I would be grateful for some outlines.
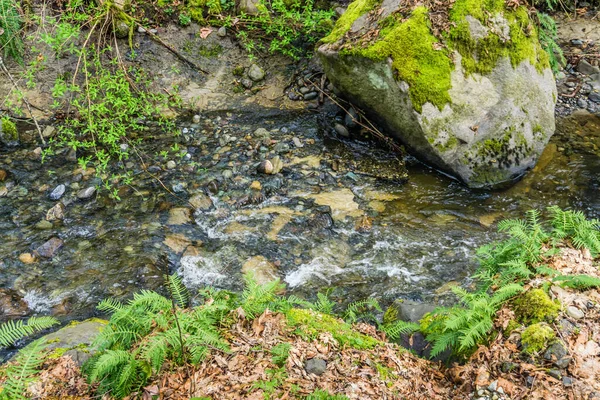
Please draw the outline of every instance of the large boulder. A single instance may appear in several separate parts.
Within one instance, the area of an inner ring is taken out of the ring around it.
[[[453,2],[408,2],[397,0],[356,0],[338,20],[331,34],[324,39],[318,51],[328,77],[341,94],[364,109],[385,128],[388,133],[408,146],[418,157],[459,178],[472,187],[489,187],[512,181],[533,166],[555,129],[554,112],[556,88],[548,57],[538,41],[536,28],[524,7],[508,8],[503,0],[457,0]]]

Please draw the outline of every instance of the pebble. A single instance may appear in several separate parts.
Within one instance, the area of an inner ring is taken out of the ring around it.
[[[300,148],[304,147],[303,143],[301,141],[298,137],[293,137],[292,140],[295,146],[295,147]]]
[[[176,166],[176,165],[175,161],[171,160],[169,160],[166,165],[167,169],[171,170],[175,168]]]
[[[146,33],[146,29],[141,26],[138,27],[138,32],[141,33]]]
[[[30,253],[24,253],[19,255],[19,260],[25,264],[31,264],[35,262],[36,260],[34,256]]]
[[[324,359],[314,358],[306,361],[305,366],[305,368],[306,372],[310,374],[321,375],[326,371],[327,364]]]
[[[5,180],[7,176],[7,172],[4,170],[0,170],[0,181],[4,181]]]
[[[555,369],[551,369],[549,370],[548,371],[548,375],[549,375],[557,379],[561,379],[562,376],[561,371]]]
[[[575,82],[569,81],[570,82],[565,82],[565,84],[564,85],[569,88],[574,88],[576,86]]]
[[[304,95],[310,92],[311,90],[307,87],[304,86],[300,88],[299,91],[302,95]]]
[[[565,387],[569,387],[573,386],[573,379],[565,376],[565,377],[562,378],[562,382]]]
[[[318,93],[316,92],[310,92],[306,94],[303,97],[304,100],[307,101],[313,100],[317,98],[318,97]]]
[[[225,179],[229,179],[233,176],[233,172],[231,170],[227,169],[222,172],[222,177]]]
[[[349,137],[350,136],[349,132],[345,126],[339,123],[336,123],[334,127],[334,130],[341,136],[345,137]]]
[[[76,196],[80,199],[87,199],[91,197],[95,194],[96,190],[96,187],[92,186],[90,187],[88,187],[77,192]]]
[[[225,27],[223,26],[218,29],[217,34],[220,37],[226,37],[227,35],[227,31]]]
[[[60,199],[64,194],[66,190],[66,186],[63,184],[59,184],[61,185],[56,186],[49,195],[50,199],[55,201]]]
[[[192,118],[194,124],[196,124],[200,123],[201,118],[199,114],[198,116],[197,114],[193,116],[193,120]]]
[[[567,315],[575,319],[580,319],[584,317],[585,316],[583,312],[576,307],[572,306],[568,306],[566,312],[567,310]]]
[[[577,101],[577,106],[581,108],[587,108],[588,106],[588,104],[586,100],[581,98],[580,97]]]
[[[64,210],[65,208],[63,204],[59,202],[56,205],[49,209],[46,215],[46,220],[49,221],[60,220],[64,219]]]
[[[286,153],[290,151],[290,147],[287,143],[283,142],[282,142],[275,144],[274,151],[277,153]]]
[[[251,89],[253,86],[253,81],[250,79],[245,78],[243,79],[242,79],[240,83],[241,83],[243,87],[247,89]]]
[[[265,78],[265,73],[263,69],[256,64],[252,64],[249,69],[247,75],[252,81],[256,82],[260,81]]]
[[[600,103],[600,93],[594,92],[593,92],[589,94],[588,99],[596,103]]]
[[[40,221],[35,225],[36,229],[43,230],[53,229],[51,228],[53,227],[52,223],[47,220],[44,220]]]
[[[268,160],[263,160],[259,165],[257,169],[259,173],[272,174],[273,172],[273,164]]]
[[[288,94],[288,98],[293,101],[294,101],[298,100],[299,96],[295,93],[293,92],[289,92]]]
[[[351,107],[346,114],[344,118],[344,124],[349,128],[353,128],[357,126],[358,115],[356,111],[353,107]]]
[[[250,186],[250,189],[257,190],[259,190],[259,192],[262,188],[262,186],[260,182],[258,181],[253,181]]]

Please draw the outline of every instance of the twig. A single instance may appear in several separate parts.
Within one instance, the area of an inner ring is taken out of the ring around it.
[[[570,98],[572,98],[576,96],[582,87],[582,85],[580,82],[577,87],[575,89],[571,94],[560,94],[561,97]]]
[[[30,115],[34,122],[39,134],[41,140],[43,145],[47,144],[46,143],[43,137],[42,131],[37,121],[37,120],[33,114],[30,104],[23,94],[22,99],[26,106],[30,114]],[[0,66],[5,73],[8,77],[17,92],[22,93],[17,84],[8,70],[3,61],[2,55],[0,57]]]

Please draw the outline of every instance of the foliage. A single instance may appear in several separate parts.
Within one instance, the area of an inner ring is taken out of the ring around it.
[[[348,397],[344,395],[333,395],[326,391],[319,389],[305,397],[306,400],[348,400]]]
[[[14,141],[19,139],[18,131],[16,125],[9,117],[5,116],[5,117],[0,118],[0,130],[4,139],[8,141]]]
[[[328,33],[333,26],[331,20],[334,14],[332,10],[320,10],[315,7],[314,0],[306,0],[302,1],[296,0],[289,1],[279,0],[273,0],[268,2],[260,3],[258,8],[259,12],[255,15],[248,15],[243,13],[237,18],[221,17],[212,22],[237,30],[237,37],[252,57],[256,52],[266,51],[273,53],[279,53],[297,59],[311,51],[317,41]]]
[[[15,0],[0,0],[0,51],[3,52],[5,57],[11,57],[21,63],[23,58],[24,47],[21,35],[22,18],[20,14],[20,3]]]
[[[400,320],[382,325],[378,328],[382,331],[385,332],[388,338],[392,340],[397,340],[403,335],[412,333],[418,331],[420,327],[419,324],[414,323]]]
[[[0,348],[9,346],[21,339],[35,333],[49,328],[59,323],[55,318],[46,316],[44,317],[31,317],[26,322],[20,321],[9,321],[1,325],[0,326]]]
[[[546,13],[537,12],[538,30],[538,38],[543,49],[545,50],[549,57],[550,65],[554,73],[557,73],[565,62],[563,52],[557,42],[558,40],[557,28],[555,20]]]
[[[515,296],[523,291],[523,285],[536,275],[549,275],[553,281],[565,286],[583,289],[598,286],[600,279],[585,275],[563,276],[542,263],[544,257],[553,256],[558,250],[556,244],[571,243],[579,248],[587,248],[594,254],[598,254],[597,242],[600,237],[599,224],[597,220],[587,220],[582,212],[564,211],[557,207],[549,207],[551,231],[546,229],[538,211],[528,211],[526,219],[516,219],[501,221],[498,226],[499,231],[508,233],[509,237],[505,241],[481,247],[478,253],[480,265],[475,277],[478,284],[473,292],[468,292],[462,289],[454,289],[462,305],[446,308],[438,308],[421,320],[421,330],[433,344],[431,353],[434,357],[448,348],[452,348],[454,355],[460,357],[468,356],[478,344],[486,340],[492,331],[495,314],[500,308]],[[542,289],[531,289],[513,302],[513,307],[520,320],[526,323],[537,323],[555,318],[561,306],[552,301]]]
[[[26,395],[28,386],[35,380],[38,373],[38,369],[44,361],[45,355],[46,341],[42,338],[33,342],[19,352],[13,362],[9,363],[5,371],[7,379],[3,384],[2,390],[0,393],[0,400],[24,400],[30,398]]]
[[[362,300],[349,304],[344,314],[344,320],[352,324],[357,322],[361,319],[368,320],[376,320],[375,316],[372,314],[371,310],[382,312],[379,304],[377,300],[373,298]]]
[[[291,346],[289,343],[279,343],[271,349],[272,359],[274,364],[280,367],[284,366],[288,359]]]

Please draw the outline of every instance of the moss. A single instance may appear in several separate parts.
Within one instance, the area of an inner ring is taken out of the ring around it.
[[[8,118],[9,117],[5,117],[1,119],[0,118],[1,129],[0,130],[2,133],[3,138],[8,141],[14,141],[18,140],[18,132],[15,123]]]
[[[515,320],[510,320],[506,328],[503,333],[505,337],[508,337],[514,331],[520,328],[522,325]]]
[[[209,46],[203,45],[199,46],[198,51],[198,55],[209,58],[215,57],[219,55],[223,52],[223,48],[222,46],[217,44],[218,45]]]
[[[544,323],[537,323],[527,327],[521,336],[521,340],[523,347],[523,352],[530,354],[539,352],[545,349],[556,336],[551,327]]]
[[[210,15],[220,14],[222,10],[221,3],[220,1],[200,0],[187,0],[187,13],[191,18],[193,20],[200,23],[204,23],[205,21],[204,17],[206,9]]]
[[[346,345],[359,350],[366,349],[371,349],[383,343],[372,337],[354,331],[350,325],[332,316],[305,309],[292,309],[286,315],[288,324],[296,329],[296,333],[301,336],[307,338],[314,339],[318,337],[319,333],[325,332],[329,332],[342,346]]]
[[[536,323],[544,321],[552,321],[557,317],[560,309],[560,304],[551,300],[544,290],[540,289],[531,289],[514,300],[512,307],[518,320],[524,323]]]
[[[395,305],[390,305],[392,306],[388,307],[383,316],[383,322],[384,324],[388,324],[393,323],[398,321],[398,311]]]
[[[398,21],[386,30],[385,35],[382,39],[365,48],[357,48],[344,52],[348,54],[359,55],[374,60],[385,60],[391,57],[393,61],[392,65],[398,75],[398,79],[408,83],[410,96],[414,107],[420,113],[424,103],[429,102],[441,109],[451,100],[448,92],[451,87],[451,73],[454,67],[447,51],[442,49],[436,51],[435,46],[439,41],[431,32],[429,26],[429,18],[427,8],[421,6],[414,9],[409,19],[404,22]]]
[[[526,59],[540,71],[550,67],[548,57],[538,42],[536,29],[531,22],[526,7],[519,7],[514,10],[505,10],[504,0],[457,0],[449,11],[450,31],[442,33],[444,46],[431,32],[428,10],[424,6],[416,7],[408,19],[403,21],[401,15],[394,14],[379,22],[377,40],[366,44],[359,42],[348,44],[340,51],[341,55],[358,55],[377,61],[387,60],[390,56],[398,79],[408,83],[410,95],[414,108],[420,113],[425,102],[430,102],[440,109],[450,101],[451,76],[454,66],[451,56],[454,50],[460,53],[463,70],[467,76],[474,73],[487,74],[494,70],[500,58],[508,58],[514,68]],[[347,12],[338,22],[334,30],[323,42],[330,43],[339,40],[361,14],[373,8],[377,4],[368,0],[359,0],[351,4]],[[504,17],[508,25],[510,41],[489,29],[486,37],[475,40],[471,35],[466,15],[471,15],[489,28],[493,17]],[[374,35],[370,34],[364,37],[369,38]]]
[[[345,33],[349,31],[352,25],[359,17],[375,8],[375,7],[381,3],[381,0],[356,0],[349,5],[346,11],[338,20],[330,34],[321,40],[324,43],[334,43],[343,37]]]

